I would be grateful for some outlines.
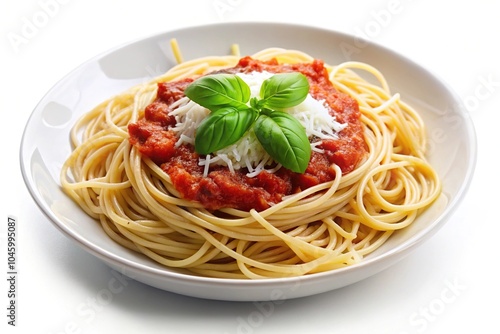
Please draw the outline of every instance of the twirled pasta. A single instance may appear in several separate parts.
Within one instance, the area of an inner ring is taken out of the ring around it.
[[[115,241],[168,267],[185,268],[197,275],[225,278],[263,278],[297,276],[331,270],[356,263],[383,244],[394,231],[412,224],[419,213],[432,204],[441,193],[441,185],[437,174],[425,157],[426,137],[425,126],[417,111],[400,99],[398,94],[392,94],[382,73],[366,63],[348,62],[333,66],[327,65],[332,83],[340,91],[348,94],[358,102],[369,155],[355,170],[345,175],[335,166],[335,179],[287,197],[282,201],[261,212],[226,209],[210,212],[198,203],[182,199],[163,170],[129,143],[128,124],[140,118],[146,106],[154,100],[158,82],[178,80],[233,66],[238,62],[239,55],[208,57],[182,62],[150,82],[136,86],[102,103],[79,119],[72,129],[71,140],[74,149],[61,170],[61,187],[90,216],[100,222],[104,231]],[[272,48],[255,53],[252,58],[263,60],[276,59],[281,63],[311,62],[313,58],[304,52]],[[376,85],[362,78],[356,71],[366,71],[379,81]],[[177,50],[177,59],[183,59]]]

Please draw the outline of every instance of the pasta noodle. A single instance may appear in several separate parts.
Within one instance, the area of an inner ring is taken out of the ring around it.
[[[368,151],[366,159],[350,173],[344,174],[335,165],[335,179],[312,187],[287,197],[264,211],[227,209],[209,211],[198,203],[181,198],[167,174],[149,158],[140,154],[129,142],[128,124],[141,118],[146,106],[155,100],[158,82],[179,80],[234,66],[240,58],[238,46],[232,46],[236,54],[184,61],[175,40],[172,45],[178,64],[159,77],[130,89],[105,101],[80,118],[71,131],[72,152],[61,170],[61,187],[88,215],[100,222],[105,233],[116,242],[170,268],[184,268],[197,275],[224,278],[247,278],[254,279],[298,276],[332,270],[357,263],[381,246],[393,232],[411,225],[419,213],[430,205],[440,195],[441,185],[437,174],[425,158],[426,137],[424,124],[417,111],[403,101],[398,94],[392,94],[383,74],[367,63],[347,62],[334,66],[327,65],[331,81],[338,90],[348,94],[358,102]],[[279,63],[311,62],[314,58],[300,51],[270,48],[250,56],[260,60],[277,59]],[[372,75],[378,83],[372,83],[358,75],[359,70]]]

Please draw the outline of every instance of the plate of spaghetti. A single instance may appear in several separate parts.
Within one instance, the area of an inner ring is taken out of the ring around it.
[[[172,292],[202,298],[239,301],[289,299],[321,293],[355,283],[397,263],[436,232],[450,218],[467,191],[475,165],[476,146],[473,125],[461,103],[451,89],[430,72],[406,58],[379,45],[330,30],[289,24],[253,23],[226,23],[186,28],[159,34],[120,46],[87,61],[58,82],[36,106],[26,126],[21,145],[21,166],[25,183],[39,208],[61,232],[116,270],[146,284]]]

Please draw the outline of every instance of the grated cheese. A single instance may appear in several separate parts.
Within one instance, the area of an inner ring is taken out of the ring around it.
[[[204,157],[200,157],[199,165],[204,167],[204,175],[208,175],[210,166],[219,165],[227,166],[231,172],[244,168],[248,170],[247,177],[254,177],[264,170],[273,173],[281,168],[264,149],[259,142],[253,130],[251,128],[239,141],[225,148]],[[324,100],[316,100],[309,93],[305,100],[300,104],[294,107],[283,110],[294,116],[305,128],[306,133],[309,138],[316,137],[321,140],[311,144],[311,149],[322,154],[322,150],[318,148],[322,139],[337,139],[337,133],[346,127],[346,124],[340,124],[329,113]],[[178,138],[176,146],[188,144],[194,145],[196,130],[200,124],[208,115],[210,111],[185,97],[172,104],[171,115],[174,115],[177,123],[172,129],[176,133]],[[260,89],[263,81],[269,78],[274,74],[267,72],[253,72],[248,74],[242,73],[237,74],[249,85],[252,97],[259,97]]]

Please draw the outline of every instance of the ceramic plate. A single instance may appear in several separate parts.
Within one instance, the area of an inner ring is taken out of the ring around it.
[[[307,296],[343,287],[362,280],[387,268],[403,258],[434,234],[452,215],[464,196],[472,177],[476,158],[476,140],[472,123],[460,100],[441,80],[414,62],[382,46],[369,42],[359,43],[359,38],[333,31],[310,27],[286,24],[256,23],[224,23],[182,29],[159,34],[119,46],[84,63],[59,81],[37,105],[27,123],[21,145],[21,166],[26,185],[39,208],[62,233],[116,270],[146,284],[176,293],[203,298],[238,301],[285,299]],[[365,258],[361,263],[338,270],[294,278],[255,280],[218,279],[193,276],[185,272],[166,268],[141,255],[124,248],[113,242],[101,229],[100,225],[86,215],[60,188],[59,175],[62,164],[70,153],[69,132],[72,125],[81,115],[112,95],[119,93],[133,85],[146,81],[175,65],[169,42],[172,37],[178,40],[185,60],[212,55],[229,55],[231,43],[239,43],[242,56],[269,47],[278,47],[301,50],[330,64],[334,64],[347,60],[356,60],[370,63],[382,71],[394,92],[399,92],[405,100],[419,110],[427,125],[429,137],[429,159],[438,172],[443,182],[443,196],[408,228],[395,234],[379,249]],[[356,53],[346,52],[350,46],[356,47]]]

